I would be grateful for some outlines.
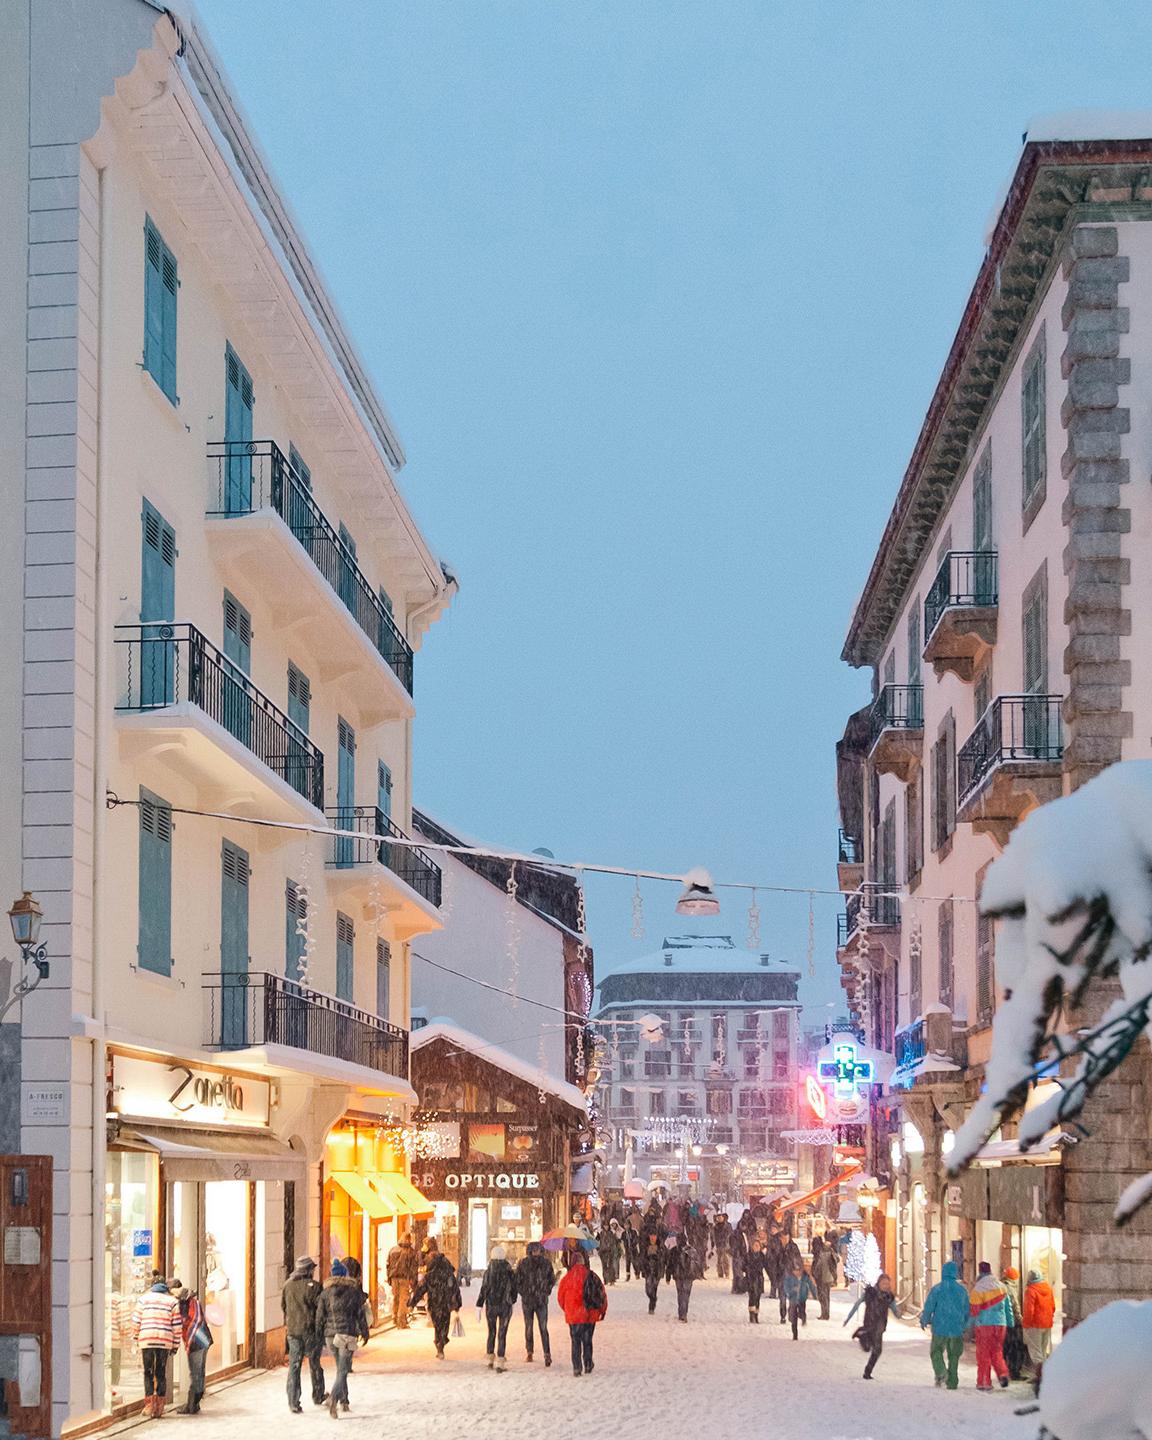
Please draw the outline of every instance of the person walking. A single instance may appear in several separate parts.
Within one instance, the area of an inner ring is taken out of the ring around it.
[[[1002,1277],[1006,1293],[1006,1330],[1004,1346],[1004,1358],[1011,1380],[1018,1381],[1023,1377],[1024,1369],[1029,1360],[1029,1353],[1024,1337],[1022,1323],[1022,1313],[1019,1295],[1019,1271],[1014,1267],[1007,1267],[1004,1271]]]
[[[429,1236],[424,1247],[425,1267],[411,1298],[411,1306],[415,1307],[421,1300],[426,1300],[428,1313],[434,1327],[434,1342],[437,1359],[444,1360],[446,1346],[449,1342],[449,1330],[452,1314],[459,1312],[462,1307],[462,1297],[455,1269],[446,1256],[440,1252],[436,1240]]]
[[[1025,1290],[1022,1317],[1024,1338],[1035,1374],[1039,1376],[1040,1370],[1051,1352],[1052,1334],[1055,1315],[1055,1296],[1051,1286],[1037,1270],[1031,1270],[1028,1274],[1028,1282]]]
[[[389,1252],[386,1264],[386,1278],[392,1290],[393,1306],[393,1322],[397,1329],[409,1328],[408,1313],[410,1298],[418,1277],[419,1262],[410,1235],[406,1232]]]
[[[627,1215],[623,1224],[623,1256],[626,1269],[625,1280],[630,1281],[634,1271],[638,1277],[641,1272],[639,1246],[639,1213],[634,1209]]]
[[[336,1360],[336,1376],[329,1395],[329,1414],[334,1419],[339,1418],[339,1409],[347,1412],[350,1408],[348,1377],[354,1352],[358,1343],[368,1343],[369,1335],[364,1295],[359,1281],[350,1277],[345,1263],[336,1258],[331,1265],[331,1275],[318,1300],[316,1309],[315,1334],[317,1342],[327,1343]]]
[[[682,1236],[677,1243],[673,1252],[673,1278],[676,1286],[678,1319],[682,1323],[687,1323],[692,1287],[697,1275],[697,1255],[692,1245]]]
[[[601,1228],[599,1247],[604,1283],[610,1286],[616,1284],[619,1278],[620,1258],[622,1249],[621,1230],[618,1222],[614,1218]]]
[[[515,1274],[507,1259],[504,1247],[498,1244],[493,1246],[490,1261],[483,1278],[477,1300],[477,1308],[484,1310],[488,1328],[487,1353],[488,1368],[503,1373],[506,1368],[506,1349],[508,1328],[518,1294]]]
[[[963,1351],[965,1330],[969,1327],[970,1299],[968,1292],[959,1280],[957,1264],[950,1261],[942,1265],[942,1280],[930,1289],[920,1316],[921,1328],[931,1330],[930,1356],[937,1388],[957,1389],[959,1384],[958,1367]]]
[[[848,1324],[860,1307],[864,1306],[864,1317],[861,1325],[853,1333],[853,1337],[869,1355],[862,1377],[870,1381],[883,1348],[883,1338],[890,1314],[896,1313],[897,1304],[890,1277],[882,1272],[874,1285],[867,1285],[844,1321],[844,1327]]]
[[[778,1224],[771,1224],[764,1247],[765,1271],[769,1285],[769,1299],[779,1299],[779,1290],[784,1271],[784,1241],[782,1229]]]
[[[571,1354],[574,1375],[591,1374],[594,1368],[593,1343],[595,1325],[604,1319],[607,1311],[607,1293],[601,1281],[589,1268],[586,1255],[578,1250],[571,1258],[571,1263],[558,1288],[557,1296],[570,1330]]]
[[[552,1364],[548,1324],[548,1310],[549,1296],[555,1282],[555,1272],[551,1261],[539,1241],[528,1243],[526,1255],[520,1260],[516,1270],[516,1285],[521,1301],[525,1330],[526,1362],[532,1362],[534,1355],[534,1325],[538,1327],[546,1368]]]
[[[766,1270],[766,1259],[760,1240],[757,1238],[752,1240],[744,1265],[745,1292],[747,1299],[749,1323],[758,1324],[760,1304],[764,1293]]]
[[[664,1272],[663,1250],[666,1234],[657,1209],[650,1208],[645,1218],[641,1234],[641,1262],[648,1302],[648,1314],[655,1313],[659,1282]]]
[[[142,1356],[144,1383],[144,1415],[158,1420],[163,1415],[167,1391],[167,1367],[169,1356],[181,1347],[183,1340],[183,1327],[179,1301],[173,1291],[183,1289],[179,1279],[167,1282],[159,1277],[136,1303],[133,1318],[133,1336]]]
[[[825,1320],[830,1319],[830,1301],[831,1291],[836,1279],[835,1248],[825,1242],[815,1257],[811,1267],[811,1276],[820,1308],[820,1319]]]
[[[796,1264],[783,1278],[781,1285],[781,1293],[787,1303],[787,1314],[794,1342],[798,1340],[798,1327],[802,1320],[806,1325],[806,1313],[805,1309],[807,1298],[816,1296],[816,1288],[810,1276],[801,1264]]]
[[[712,1240],[716,1258],[718,1279],[729,1279],[731,1272],[731,1259],[732,1229],[727,1215],[721,1210],[713,1226]]]
[[[301,1398],[301,1378],[304,1359],[308,1359],[313,1403],[318,1406],[326,1403],[325,1379],[321,1361],[322,1341],[316,1338],[316,1311],[323,1287],[315,1278],[316,1261],[310,1255],[296,1258],[292,1274],[282,1289],[281,1302],[285,1325],[288,1360],[287,1395],[289,1408],[292,1413],[302,1413]]]
[[[187,1400],[175,1413],[191,1415],[200,1413],[200,1404],[206,1388],[206,1369],[208,1353],[214,1339],[197,1293],[183,1286],[177,1297],[180,1309],[183,1340],[189,1371],[189,1385]]]
[[[992,1375],[994,1371],[1002,1388],[1006,1388],[1009,1382],[1009,1374],[1003,1353],[1008,1313],[1008,1298],[1005,1286],[993,1273],[990,1262],[982,1261],[979,1265],[978,1277],[970,1295],[970,1327],[975,1330],[977,1370],[977,1391],[993,1390]]]

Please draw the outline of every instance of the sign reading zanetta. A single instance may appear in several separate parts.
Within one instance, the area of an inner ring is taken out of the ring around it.
[[[235,1075],[226,1071],[205,1068],[174,1059],[155,1060],[116,1054],[112,1056],[111,1108],[121,1117],[192,1125],[204,1128],[267,1128],[270,1116],[271,1088],[269,1082],[247,1075]]]

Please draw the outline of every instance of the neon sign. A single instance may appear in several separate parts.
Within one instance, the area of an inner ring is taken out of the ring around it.
[[[820,1079],[823,1083],[833,1082],[833,1093],[838,1100],[858,1096],[860,1086],[872,1084],[875,1077],[872,1061],[859,1058],[856,1046],[852,1041],[839,1041],[833,1047],[833,1060],[820,1062],[818,1071]]]
[[[816,1079],[809,1074],[805,1079],[806,1098],[811,1109],[819,1121],[825,1121],[827,1114],[827,1097]]]

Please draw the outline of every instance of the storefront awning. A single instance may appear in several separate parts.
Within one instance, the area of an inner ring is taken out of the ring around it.
[[[146,1130],[121,1130],[117,1143],[123,1146],[158,1153],[167,1179],[175,1181],[201,1181],[224,1180],[259,1181],[302,1180],[307,1158],[267,1133],[202,1131],[169,1127],[150,1127]]]
[[[383,1220],[403,1216],[419,1219],[431,1218],[434,1213],[434,1205],[403,1175],[387,1172],[374,1172],[367,1174],[350,1171],[333,1171],[330,1176],[372,1220]]]

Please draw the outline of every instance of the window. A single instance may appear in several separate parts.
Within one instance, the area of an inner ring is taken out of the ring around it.
[[[679,1114],[695,1114],[698,1108],[698,1098],[695,1092],[690,1090],[679,1090],[677,1097],[677,1103]]]
[[[294,445],[290,443],[289,450],[289,464],[307,490],[311,490],[312,486],[310,468],[304,461]]]
[[[1032,695],[1046,695],[1048,691],[1048,602],[1046,568],[1042,567],[1026,588],[1023,599],[1022,616],[1023,691]]]
[[[730,1115],[732,1110],[732,1099],[730,1091],[714,1089],[707,1092],[707,1112],[711,1115]]]
[[[221,850],[221,937],[220,958],[222,991],[221,1042],[225,1047],[239,1047],[249,1042],[248,990],[249,974],[249,898],[251,871],[248,853],[230,841],[223,840]]]
[[[924,850],[923,806],[921,773],[919,769],[905,790],[905,835],[906,857],[906,878],[909,883],[918,877],[923,867]]]
[[[663,1078],[671,1078],[671,1062],[670,1053],[666,1050],[656,1050],[648,1047],[644,1055],[644,1074],[646,1078],[656,1079]]]
[[[939,977],[939,1002],[954,1009],[954,922],[952,899],[947,899],[940,903],[938,911],[938,955]]]
[[[1042,329],[1025,363],[1022,386],[1022,445],[1023,505],[1026,511],[1042,502],[1046,479],[1045,384],[1045,337]]]
[[[390,1012],[390,979],[391,951],[389,942],[381,937],[377,937],[376,952],[376,1013],[381,1019],[388,1020]]]
[[[309,732],[310,718],[310,681],[305,674],[290,662],[288,668],[288,682],[287,686],[288,700],[287,712],[289,717],[306,736]]]
[[[253,507],[253,477],[251,447],[253,431],[254,389],[250,374],[229,343],[226,347],[225,433],[227,460],[226,465],[225,509],[228,514],[249,513]]]
[[[994,987],[994,924],[991,918],[980,914],[977,919],[977,1001],[978,1023],[984,1025],[992,1023],[995,1006]]]
[[[790,1089],[775,1088],[767,1092],[768,1111],[775,1116],[789,1116],[792,1111],[792,1093]]]
[[[758,1046],[747,1046],[743,1052],[743,1074],[745,1079],[758,1079],[760,1072],[760,1054]]]
[[[986,552],[993,549],[991,448],[989,443],[985,448],[974,474],[973,487],[972,548],[974,552]]]
[[[908,685],[920,685],[922,678],[921,668],[922,656],[921,631],[921,603],[918,596],[914,600],[907,617]]]
[[[648,1114],[654,1116],[662,1116],[666,1113],[665,1104],[665,1093],[661,1090],[648,1092]]]
[[[623,1117],[630,1117],[636,1115],[636,1093],[634,1089],[626,1088],[620,1088],[618,1112]]]
[[[909,953],[909,1021],[921,1015],[923,1007],[922,980],[922,936],[918,934],[913,937]]]
[[[956,738],[954,716],[950,710],[939,730],[932,754],[933,793],[932,797],[933,819],[933,849],[939,851],[948,843],[955,829],[956,816],[955,763]]]
[[[286,928],[285,973],[287,979],[298,982],[302,978],[306,949],[303,927],[307,919],[307,901],[296,881],[288,880],[286,884]]]
[[[139,904],[138,967],[153,973],[169,976],[172,970],[171,897],[172,875],[172,815],[169,802],[141,787],[139,813]]]
[[[787,1041],[789,1037],[789,1012],[785,1010],[776,1010],[773,1015],[773,1032],[775,1039]]]
[[[739,1092],[738,1103],[738,1112],[742,1118],[750,1115],[762,1117],[768,1112],[764,1093],[761,1089],[744,1088]]]
[[[145,326],[143,366],[171,402],[177,405],[176,374],[177,296],[179,284],[175,257],[165,243],[149,217],[145,225]]]
[[[878,879],[883,892],[892,892],[896,887],[896,822],[895,799],[891,799],[885,807],[881,828],[878,861]],[[889,893],[874,898],[872,913],[872,920],[883,925],[894,923],[893,908],[898,903]]]
[[[635,1059],[630,1055],[625,1056],[621,1053],[620,1062],[620,1073],[621,1079],[631,1079],[635,1078]]]
[[[377,804],[383,815],[390,820],[392,813],[393,779],[390,767],[382,761],[378,761],[378,770]]]
[[[354,926],[352,920],[345,914],[338,912],[336,918],[336,994],[339,999],[352,1003],[354,996]]]

